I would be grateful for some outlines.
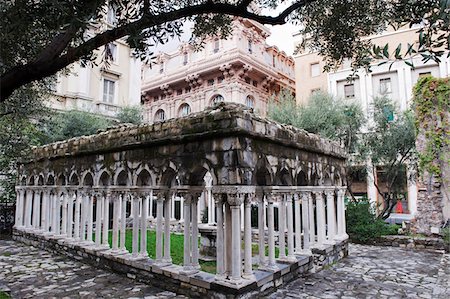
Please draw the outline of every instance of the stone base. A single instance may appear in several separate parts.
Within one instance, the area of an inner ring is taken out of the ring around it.
[[[113,271],[144,282],[150,285],[193,298],[259,298],[270,293],[280,286],[300,276],[306,275],[324,266],[335,262],[348,254],[348,245],[347,240],[321,250],[312,248],[313,256],[304,256],[296,255],[296,260],[289,263],[276,262],[276,268],[272,271],[266,271],[262,269],[254,270],[252,279],[242,279],[238,281],[219,279],[213,274],[200,271],[193,273],[185,273],[182,266],[174,265],[157,265],[153,259],[145,258],[136,260],[131,258],[131,254],[115,254],[104,248],[97,248],[93,246],[83,246],[75,242],[67,242],[63,239],[50,236],[45,236],[14,229],[13,238],[18,241],[53,252],[64,255],[97,267]]]
[[[450,252],[450,244],[445,244],[444,240],[440,238],[426,237],[419,237],[396,235],[392,235],[390,236],[383,236],[379,238],[375,241],[373,245],[384,246],[401,247],[410,249],[425,250],[423,249],[430,250],[445,250],[446,252]]]

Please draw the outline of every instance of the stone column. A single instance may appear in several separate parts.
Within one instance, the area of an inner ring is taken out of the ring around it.
[[[241,268],[242,264],[241,253],[241,238],[240,211],[241,205],[244,199],[242,194],[227,194],[227,200],[230,205],[231,213],[231,254],[232,258],[231,267],[231,280],[236,283],[241,281]]]
[[[274,233],[275,229],[274,224],[274,208],[273,195],[270,195],[266,197],[268,201],[267,204],[267,213],[268,235],[268,263],[267,267],[276,269],[275,256],[275,244]]]
[[[43,233],[48,233],[49,229],[48,218],[48,192],[49,192],[47,188],[45,188],[42,194],[42,203],[41,216],[41,220],[42,230],[45,232]]]
[[[35,230],[39,230],[39,219],[40,201],[40,197],[42,192],[41,189],[39,189],[34,191],[33,201],[33,205],[32,210],[33,208],[32,217],[32,228]]]
[[[55,227],[55,235],[61,235],[61,202],[60,191],[56,190],[56,194],[54,194],[55,212],[54,216],[55,220],[54,219]]]
[[[126,216],[126,210],[128,195],[128,193],[122,193],[120,197],[119,196],[119,200],[121,200],[121,206],[120,204],[121,209],[120,214],[121,214],[120,219],[120,251],[125,253],[126,251],[127,253],[126,244]]]
[[[287,218],[287,235],[288,253],[288,257],[287,257],[289,261],[295,261],[296,259],[294,255],[294,242],[293,221],[293,209],[292,200],[293,194],[287,194],[286,203],[287,215],[286,220]]]
[[[50,188],[50,185],[47,192],[47,223],[48,231],[50,235],[53,235],[53,231],[52,227],[53,221],[53,208],[54,202],[52,196],[52,191],[53,187]]]
[[[346,192],[345,188],[340,188],[342,189],[338,189],[337,206],[337,213],[338,221],[337,219],[338,229],[338,235],[336,236],[336,240],[340,241],[348,239],[348,236],[346,232],[345,215],[345,201],[344,203],[345,197],[345,192]]]
[[[32,209],[33,191],[30,187],[26,191],[25,213],[25,227],[26,229],[30,229],[32,228],[31,223]]]
[[[251,233],[252,235],[251,226],[251,198],[249,194],[244,202],[244,278],[249,279],[253,279],[252,262],[252,246]]]
[[[327,207],[327,243],[329,244],[333,244],[335,243],[334,239],[336,235],[336,219],[335,208],[334,195],[334,191],[330,190],[328,190],[324,193],[326,193]]]
[[[52,225],[51,230],[54,235],[58,235],[59,233],[59,231],[57,231],[57,197],[53,192],[50,196],[52,204]]]
[[[104,197],[103,216],[103,226],[102,241],[102,245],[109,248],[108,236],[109,228],[109,206],[111,194],[110,192],[107,192],[105,198]]]
[[[301,193],[302,199],[301,198],[302,204],[302,217],[303,239],[303,247],[302,254],[306,254],[304,253],[310,254],[310,230],[309,209],[309,197],[306,191]]]
[[[72,190],[68,192],[67,209],[67,235],[69,239],[73,238],[73,205],[75,193],[76,192]]]
[[[88,220],[88,206],[89,196],[87,193],[83,192],[81,199],[80,206],[80,238],[83,242],[84,241],[88,238],[89,238],[89,233],[86,232],[86,223]],[[97,198],[97,205],[99,201],[100,194],[96,194]],[[92,232],[91,230],[91,234],[92,236]],[[97,216],[98,218],[98,213]]]
[[[309,192],[307,193],[308,203],[308,209],[309,229],[309,236],[310,246],[316,242],[315,225],[315,220],[314,209],[313,200],[311,192]]]
[[[192,219],[191,223],[192,233],[191,248],[192,246],[192,267],[197,270],[200,269],[199,260],[198,262],[199,257],[198,232],[198,202],[200,194],[198,193],[194,193],[192,197],[191,207]]]
[[[133,258],[137,258],[139,253],[139,200],[140,200],[137,195],[133,193],[131,199],[132,203],[132,213],[131,213],[133,217],[132,236],[132,256]]]
[[[280,196],[279,195],[280,202],[279,200],[278,219],[278,224],[279,246],[279,258],[282,259],[286,259],[285,240],[286,218],[286,205],[285,196],[284,194]]]
[[[101,235],[102,219],[102,199],[100,199],[104,196],[100,193],[96,193],[96,218],[95,237],[95,243],[97,247],[100,247],[101,243]]]
[[[259,238],[258,236],[259,242],[259,264],[261,268],[262,268],[266,266],[265,245],[265,209],[264,197],[261,193],[258,197],[258,230]]]
[[[216,279],[225,279],[225,270],[224,247],[224,224],[223,205],[222,194],[218,193],[213,195],[216,202],[217,216],[217,227],[216,250],[216,259],[217,257],[216,266]]]
[[[323,246],[325,239],[326,235],[325,216],[325,210],[323,196],[323,192],[315,192],[316,207],[317,217],[317,245],[318,247]]]
[[[119,227],[120,207],[120,195],[117,193],[113,193],[112,199],[113,201],[113,222],[112,243],[112,250],[116,253],[119,249]]]
[[[150,193],[149,209],[150,210],[149,213],[149,217],[150,219],[154,219],[153,214],[153,190],[151,190]]]
[[[180,222],[183,222],[184,220],[184,196],[182,195],[181,194],[180,210]]]
[[[225,265],[225,269],[227,276],[231,275],[231,265],[233,257],[232,254],[232,247],[231,249],[232,241],[232,221],[230,205],[227,201],[224,206],[225,214],[225,218],[224,216],[225,222],[224,228],[225,236],[224,248]]]
[[[68,210],[67,208],[68,196],[67,191],[64,191],[63,195],[62,196],[62,210],[61,229],[61,235],[67,235],[67,214]]]
[[[163,227],[162,229],[163,223],[163,212],[164,194],[158,192],[157,197],[157,215],[156,236],[156,262],[161,264],[163,262],[162,257],[163,259]]]
[[[15,223],[14,227],[17,228],[22,227],[22,216],[23,210],[21,206],[22,206],[23,200],[22,195],[24,190],[16,188],[16,202],[15,219]]]
[[[84,197],[84,194],[77,193],[77,195],[75,201],[75,206],[74,225],[74,236],[75,240],[80,240],[80,217],[81,201]]]
[[[208,224],[212,225],[212,224],[216,223],[214,221],[214,209],[215,211],[214,203],[214,199],[212,195],[212,192],[211,187],[206,187],[207,200],[208,204]]]
[[[170,220],[175,220],[175,203],[176,195],[174,192],[171,197],[171,199]]]
[[[147,221],[149,206],[148,207],[149,201],[148,194],[144,194],[142,197],[142,211],[143,211],[141,215],[141,231],[140,256],[143,257],[147,258],[148,257],[147,246]]]
[[[93,242],[93,222],[94,216],[93,218],[94,211],[93,209],[94,201],[93,197],[91,193],[87,193],[85,197],[85,203],[83,207],[83,210],[87,210],[87,212],[82,212],[87,214],[87,234],[86,240],[89,242]],[[86,224],[82,222],[83,231],[85,230]]]
[[[185,194],[183,195],[184,201],[184,241],[183,264],[183,268],[182,273],[185,274],[189,274],[193,272],[191,260],[191,256],[190,251],[191,247],[190,245],[191,241],[190,226],[190,217],[191,213],[190,212],[192,196],[189,194]]]
[[[163,262],[169,264],[172,262],[171,256],[170,253],[170,230],[171,210],[173,197],[171,194],[167,193],[165,197],[165,202],[164,227],[164,253]]]
[[[301,219],[302,221],[300,206],[300,198],[298,193],[294,193],[294,203],[295,223],[295,252],[299,254],[302,250],[301,237],[301,230],[302,232],[301,225]]]

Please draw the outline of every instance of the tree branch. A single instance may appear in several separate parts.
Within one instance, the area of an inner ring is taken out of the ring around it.
[[[2,74],[0,78],[0,103],[5,101],[12,93],[17,88],[33,81],[42,79],[55,74],[60,70],[102,46],[127,35],[131,32],[135,32],[180,19],[197,15],[216,13],[226,14],[251,19],[263,24],[278,25],[286,23],[287,16],[297,9],[316,0],[301,0],[292,4],[278,15],[274,17],[270,16],[260,15],[247,11],[246,7],[224,3],[216,3],[208,2],[201,4],[185,7],[162,14],[152,16],[145,14],[139,20],[120,26],[97,35],[75,48],[68,49],[65,54],[57,57],[53,55],[58,52],[62,54],[61,47],[65,46],[62,50],[66,49],[68,43],[67,39],[70,35],[69,31],[59,36],[50,44],[56,43],[59,45],[52,51],[47,47],[45,51],[34,61],[24,65],[19,65]],[[245,3],[250,2],[244,0]]]

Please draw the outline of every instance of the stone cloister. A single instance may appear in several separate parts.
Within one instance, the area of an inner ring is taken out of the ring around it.
[[[314,267],[330,263],[346,254],[347,235],[345,229],[344,183],[346,154],[338,144],[300,130],[258,117],[250,109],[237,104],[222,103],[204,111],[181,118],[148,125],[118,127],[92,136],[82,137],[35,148],[28,160],[19,164],[15,238],[90,261],[99,263],[119,272],[133,273],[146,281],[195,297],[222,294],[260,294],[269,291]],[[207,210],[208,225],[215,230],[216,274],[200,271],[199,232],[202,212],[199,206],[199,198]],[[183,265],[172,264],[170,237],[175,223],[180,223],[184,237]],[[156,229],[155,258],[150,258],[147,251],[147,232],[151,229]],[[132,232],[132,249],[127,251],[125,239],[127,230]],[[180,201],[179,220],[174,218],[175,201]],[[251,216],[257,216],[257,225],[251,225]],[[258,207],[252,212],[251,205]],[[252,245],[258,248],[254,253]]]

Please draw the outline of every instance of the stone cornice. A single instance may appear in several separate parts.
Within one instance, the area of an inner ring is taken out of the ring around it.
[[[243,136],[306,151],[330,156],[340,159],[346,159],[346,154],[343,148],[337,143],[299,129],[262,118],[254,114],[252,109],[240,104],[232,103],[221,103],[216,106],[208,108],[202,112],[194,113],[186,117],[171,119],[153,124],[119,126],[95,135],[84,136],[33,148],[32,153],[24,163],[43,160],[115,152],[139,148],[146,148],[153,146],[178,143],[233,136],[236,137]]]

